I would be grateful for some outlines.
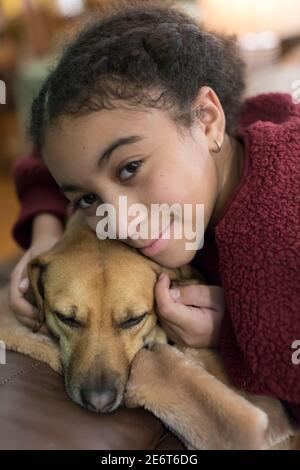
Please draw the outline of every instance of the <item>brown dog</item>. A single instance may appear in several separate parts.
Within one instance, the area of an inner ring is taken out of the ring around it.
[[[266,448],[290,448],[295,430],[279,401],[270,397],[253,396],[238,390],[230,382],[217,351],[185,348],[175,348],[168,345],[166,335],[157,323],[157,316],[155,312],[154,286],[160,272],[167,272],[174,283],[181,284],[200,283],[200,274],[189,266],[177,269],[168,269],[143,256],[136,250],[117,240],[99,240],[83,221],[81,214],[77,213],[69,221],[62,239],[48,252],[34,259],[29,265],[28,271],[41,321],[45,320],[50,330],[57,339],[59,347],[47,336],[32,332],[17,322],[7,309],[0,314],[0,339],[5,341],[8,349],[13,349],[49,363],[56,371],[64,373],[66,389],[72,400],[92,411],[105,413],[115,410],[122,404],[129,406],[143,406],[160,418],[191,448],[201,449]]]
[[[132,360],[139,350],[156,342],[167,342],[166,335],[158,325],[154,307],[154,295],[153,288],[159,274],[163,271],[168,272],[172,280],[192,277],[192,267],[170,270],[159,265],[118,240],[99,240],[94,233],[87,227],[79,212],[73,216],[61,241],[50,251],[34,259],[29,266],[29,276],[40,315],[40,321],[45,320],[50,330],[59,342],[61,363],[63,368],[66,389],[71,399],[90,410],[103,413],[115,410],[122,402]]]

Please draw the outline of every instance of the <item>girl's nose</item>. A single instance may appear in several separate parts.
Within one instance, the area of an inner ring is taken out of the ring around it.
[[[139,203],[125,195],[121,195],[114,198],[112,203],[113,207],[112,214],[115,218],[116,236],[121,239],[130,239],[134,233],[140,230],[141,226],[145,224],[148,219],[148,211],[146,206],[141,203]]]

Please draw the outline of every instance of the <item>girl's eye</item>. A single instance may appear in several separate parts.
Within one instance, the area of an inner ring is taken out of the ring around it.
[[[97,197],[96,195],[91,193],[92,194],[88,194],[75,201],[74,206],[79,208],[82,209],[87,209],[91,206],[92,206],[95,201],[96,201]]]
[[[129,178],[133,176],[133,175],[138,169],[141,163],[141,161],[139,160],[135,160],[128,163],[121,168],[119,173],[119,177],[123,180],[129,179]]]

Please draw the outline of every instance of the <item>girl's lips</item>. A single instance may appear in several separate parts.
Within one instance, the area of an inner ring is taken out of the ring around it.
[[[173,220],[170,225],[166,227],[164,231],[157,240],[156,240],[149,246],[142,248],[138,249],[143,255],[148,256],[152,256],[162,251],[166,248],[170,241],[170,238],[163,238],[163,237],[165,233],[168,229],[169,226],[170,230],[173,223]]]

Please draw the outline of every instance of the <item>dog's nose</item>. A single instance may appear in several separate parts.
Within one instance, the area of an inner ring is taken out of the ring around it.
[[[103,389],[98,391],[89,389],[81,389],[81,398],[84,405],[90,410],[96,412],[106,413],[110,411],[113,407],[116,401],[117,397],[117,389]]]

